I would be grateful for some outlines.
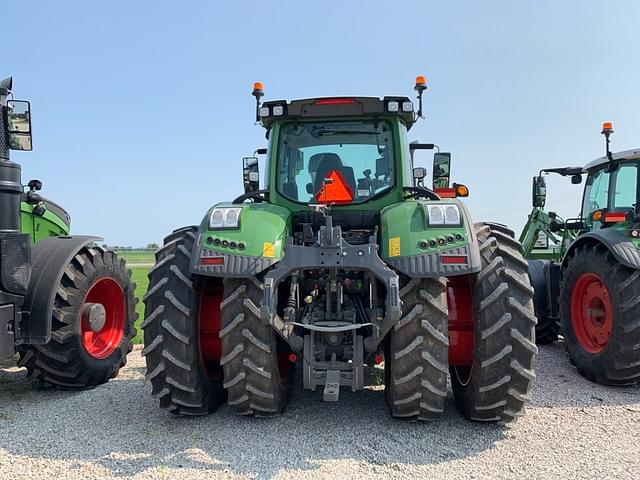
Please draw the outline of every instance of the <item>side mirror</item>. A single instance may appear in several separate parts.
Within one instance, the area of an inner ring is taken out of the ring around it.
[[[450,152],[439,152],[434,154],[433,165],[433,188],[436,189],[449,188],[450,176],[451,154]]]
[[[435,144],[431,144],[421,143],[417,141],[412,141],[409,145],[410,151],[410,155],[413,163],[415,149],[416,150],[432,150],[435,148]]]
[[[9,149],[16,150],[28,151],[32,150],[31,122],[30,105],[29,101],[23,101],[9,100],[7,103],[7,126],[9,137]]]
[[[545,204],[546,200],[546,183],[544,177],[540,176],[533,177],[532,192],[532,203],[533,207],[543,208]]]
[[[259,172],[258,157],[243,157],[243,181],[245,193],[253,192],[259,190]]]
[[[582,182],[582,175],[580,174],[576,174],[571,177],[571,183],[575,185],[577,184],[581,184]]]
[[[422,186],[427,173],[425,168],[423,167],[416,167],[414,168],[413,169],[413,173],[414,185],[417,186]]]

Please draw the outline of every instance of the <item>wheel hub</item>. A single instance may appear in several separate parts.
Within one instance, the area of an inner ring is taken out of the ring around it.
[[[598,275],[589,272],[581,275],[575,283],[572,293],[571,306],[571,316],[573,329],[578,342],[585,351],[595,354],[605,349],[611,335],[613,324],[613,311],[607,286]]]
[[[127,314],[126,310],[127,306],[126,296],[123,289],[117,281],[113,278],[107,276],[99,278],[91,285],[86,294],[80,309],[80,322],[82,342],[87,353],[97,359],[105,359],[115,352],[124,336]]]
[[[82,308],[82,319],[89,327],[93,332],[99,332],[103,329],[106,322],[106,309],[102,304],[98,303],[85,303]]]

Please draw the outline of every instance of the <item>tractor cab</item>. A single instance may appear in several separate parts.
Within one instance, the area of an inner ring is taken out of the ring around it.
[[[585,230],[595,230],[612,227],[621,222],[638,221],[639,197],[638,168],[640,164],[640,148],[610,154],[595,160],[585,167],[587,178],[583,198],[581,216],[584,222]]]
[[[263,92],[263,84],[255,82],[253,93],[256,99],[256,120],[266,129],[270,147],[262,152],[267,154],[265,190],[259,194],[269,196],[269,201],[283,205],[291,211],[309,210],[309,205],[322,204],[338,207],[349,207],[353,210],[376,210],[403,200],[407,194],[416,194],[417,188],[433,198],[464,196],[468,193],[466,187],[458,189],[449,187],[450,153],[443,152],[435,145],[407,141],[407,133],[422,115],[422,94],[426,87],[424,77],[417,77],[415,88],[418,92],[418,112],[408,97],[395,96],[377,97],[330,97],[260,102]],[[425,188],[423,182],[427,170],[423,168],[412,168],[415,150],[438,149],[434,157],[433,172],[433,189]],[[253,167],[244,169],[245,199],[258,191],[257,161],[251,161]]]
[[[536,258],[555,259],[562,258],[571,243],[578,235],[603,229],[621,229],[626,231],[630,223],[628,234],[632,238],[640,238],[640,231],[632,226],[640,222],[638,170],[640,162],[640,149],[633,149],[614,153],[609,150],[610,135],[614,132],[611,122],[604,122],[602,132],[606,139],[606,154],[582,167],[543,168],[537,176],[533,177],[532,194],[533,210],[522,234],[521,238],[526,254],[533,254]],[[586,174],[580,217],[563,220],[554,212],[543,211],[546,201],[546,187],[545,176],[552,173],[571,178],[572,184],[580,184]]]

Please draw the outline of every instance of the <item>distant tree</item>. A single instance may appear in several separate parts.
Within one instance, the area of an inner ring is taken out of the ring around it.
[[[153,249],[155,250],[159,248],[159,245],[155,243],[149,243],[146,248],[149,249]]]
[[[103,242],[102,246],[104,249],[108,249],[109,248],[108,244],[104,243]]]

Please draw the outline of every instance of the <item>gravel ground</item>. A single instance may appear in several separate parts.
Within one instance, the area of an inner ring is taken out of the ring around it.
[[[532,403],[525,416],[512,426],[474,424],[461,418],[450,396],[443,421],[427,424],[398,421],[389,417],[381,390],[355,393],[342,391],[339,404],[322,404],[320,392],[313,393],[297,388],[285,416],[273,419],[252,419],[233,416],[226,407],[211,416],[195,418],[174,418],[159,409],[144,381],[144,365],[139,349],[134,351],[119,378],[93,390],[80,392],[36,391],[30,386],[22,369],[0,369],[0,479],[54,479],[105,478],[109,479],[268,478],[563,478],[640,478],[640,387],[613,388],[592,384],[580,377],[570,365],[560,344],[540,348]]]

